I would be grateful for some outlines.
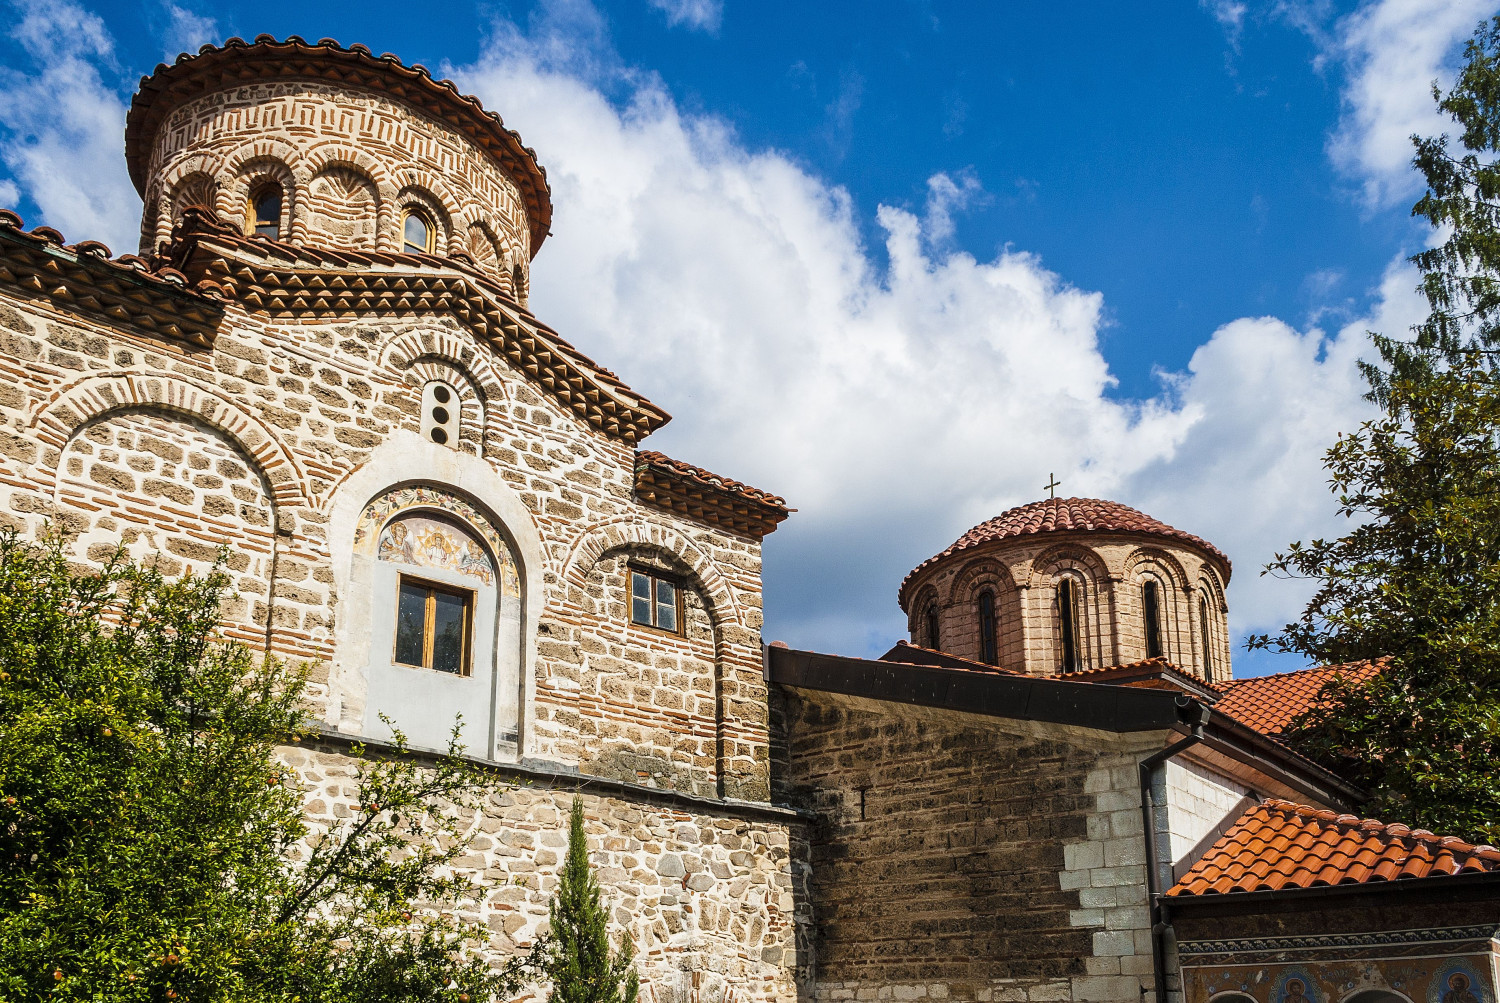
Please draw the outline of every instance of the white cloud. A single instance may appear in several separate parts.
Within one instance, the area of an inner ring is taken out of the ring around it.
[[[16,184],[8,180],[0,180],[0,207],[10,208],[15,206],[18,202],[20,198],[20,193]]]
[[[1328,152],[1335,164],[1356,179],[1368,204],[1382,206],[1409,200],[1421,187],[1420,178],[1410,167],[1414,151],[1409,137],[1452,132],[1452,122],[1438,112],[1429,90],[1434,80],[1451,83],[1453,67],[1465,42],[1479,22],[1495,12],[1494,0],[1446,0],[1441,4],[1424,0],[1380,0],[1366,4],[1337,23],[1332,36],[1324,39],[1323,55],[1344,64],[1346,74],[1341,121],[1329,141]]]
[[[681,26],[716,34],[721,26],[724,6],[723,0],[649,0],[652,7],[666,14],[668,25],[674,27]]]
[[[1231,593],[1238,627],[1273,628],[1297,612],[1302,595],[1259,582],[1255,567],[1301,533],[1326,532],[1333,516],[1319,461],[1326,445],[1362,413],[1354,361],[1364,343],[1358,327],[1329,338],[1268,319],[1239,321],[1221,328],[1154,400],[1118,402],[1099,343],[1102,296],[1072,286],[1032,255],[1007,249],[986,260],[946,249],[955,214],[984,191],[971,175],[934,174],[924,216],[887,205],[878,211],[889,269],[881,271],[861,239],[849,195],[777,152],[747,149],[723,121],[684,114],[655,78],[635,77],[623,106],[549,58],[549,47],[504,30],[476,65],[455,72],[544,154],[558,211],[533,276],[533,304],[540,314],[677,416],[651,445],[785,495],[800,511],[767,541],[768,634],[798,644],[851,652],[877,651],[904,631],[894,592],[905,572],[980,520],[1038,496],[1050,470],[1065,479],[1064,493],[1117,497],[1217,541],[1241,561]]]
[[[194,53],[205,44],[218,42],[220,33],[216,20],[212,17],[201,15],[185,7],[168,2],[163,5],[168,21],[164,39],[166,56],[170,60],[180,53]]]
[[[1211,14],[1223,30],[1231,48],[1238,50],[1248,5],[1242,0],[1200,0],[1200,7]]]
[[[112,42],[101,19],[67,0],[27,0],[16,5],[20,18],[9,32],[32,62],[32,71],[0,68],[0,159],[48,224],[60,229],[70,240],[95,239],[108,243],[117,252],[137,250],[141,203],[125,173],[121,149],[127,103],[103,74],[116,75]]]

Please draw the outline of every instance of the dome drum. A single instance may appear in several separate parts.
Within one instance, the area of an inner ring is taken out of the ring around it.
[[[1230,676],[1225,588],[1231,570],[1228,559],[1211,544],[1117,503],[1086,499],[1051,499],[1014,509],[971,530],[941,554],[919,565],[902,584],[899,600],[908,616],[912,643],[1028,674],[1057,675],[1160,657],[1212,683]]]
[[[295,38],[280,43],[264,35],[251,45],[237,40],[184,57],[143,80],[127,121],[127,157],[132,178],[143,197],[142,252],[149,252],[165,239],[187,205],[205,205],[226,221],[282,241],[346,251],[413,252],[405,236],[414,229],[426,237],[420,253],[463,257],[519,297],[524,296],[525,273],[551,222],[551,202],[544,172],[516,135],[450,84],[434,82],[422,67],[405,67],[391,57],[375,57],[360,45],[346,50],[327,40],[311,46]]]

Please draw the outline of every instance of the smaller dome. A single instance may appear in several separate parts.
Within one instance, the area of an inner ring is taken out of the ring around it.
[[[1058,532],[1117,532],[1161,537],[1194,545],[1222,563],[1227,581],[1231,565],[1227,556],[1208,541],[1170,526],[1132,507],[1111,500],[1084,498],[1053,498],[1018,506],[972,528],[945,550],[918,565],[904,578],[899,594],[901,605],[905,609],[908,586],[919,572],[939,561],[966,550],[998,540],[1029,535]]]

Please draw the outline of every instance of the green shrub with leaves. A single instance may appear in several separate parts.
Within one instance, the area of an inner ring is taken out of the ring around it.
[[[473,816],[493,790],[493,778],[457,755],[417,761],[398,748],[375,759],[356,747],[358,806],[352,818],[310,831],[298,778],[275,758],[276,745],[298,740],[303,721],[304,677],[219,636],[216,629],[227,578],[219,572],[173,580],[119,557],[97,572],[71,566],[56,539],[37,546],[0,533],[0,997],[8,1001],[180,1001],[184,1003],[350,1003],[437,1001],[466,1003],[513,996],[534,968],[530,957],[495,966],[476,954],[487,932],[459,923],[452,914],[480,892],[445,866],[467,851]]]
[[[1320,585],[1304,613],[1275,637],[1252,638],[1251,647],[1275,647],[1330,664],[1390,655],[1389,667],[1366,685],[1340,680],[1326,688],[1323,701],[1292,724],[1288,739],[1304,752],[1349,776],[1371,792],[1370,814],[1488,842],[1500,842],[1500,16],[1479,28],[1466,49],[1467,62],[1447,95],[1433,88],[1439,106],[1461,129],[1459,137],[1414,137],[1417,165],[1429,188],[1412,213],[1431,222],[1440,240],[1415,257],[1430,313],[1409,339],[1374,335],[1379,361],[1363,365],[1372,400],[1383,413],[1335,443],[1324,461],[1342,513],[1353,527],[1339,539],[1295,544],[1267,567],[1270,573],[1316,580]]]
[[[582,799],[575,796],[571,809],[567,855],[551,905],[551,940],[546,966],[547,975],[552,984],[552,1003],[638,1003],[639,981],[634,965],[634,947],[627,933],[620,951],[612,952],[608,936],[608,914],[588,858]]]

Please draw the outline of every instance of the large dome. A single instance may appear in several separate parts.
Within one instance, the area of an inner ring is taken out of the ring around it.
[[[1222,563],[1223,580],[1227,583],[1231,569],[1230,559],[1215,546],[1202,538],[1175,528],[1129,506],[1111,500],[1087,498],[1051,498],[1012,508],[970,529],[943,551],[918,565],[903,580],[899,598],[904,609],[906,603],[908,586],[916,575],[926,568],[953,555],[987,543],[1008,538],[1058,532],[1117,532],[1155,536],[1195,545]]]

